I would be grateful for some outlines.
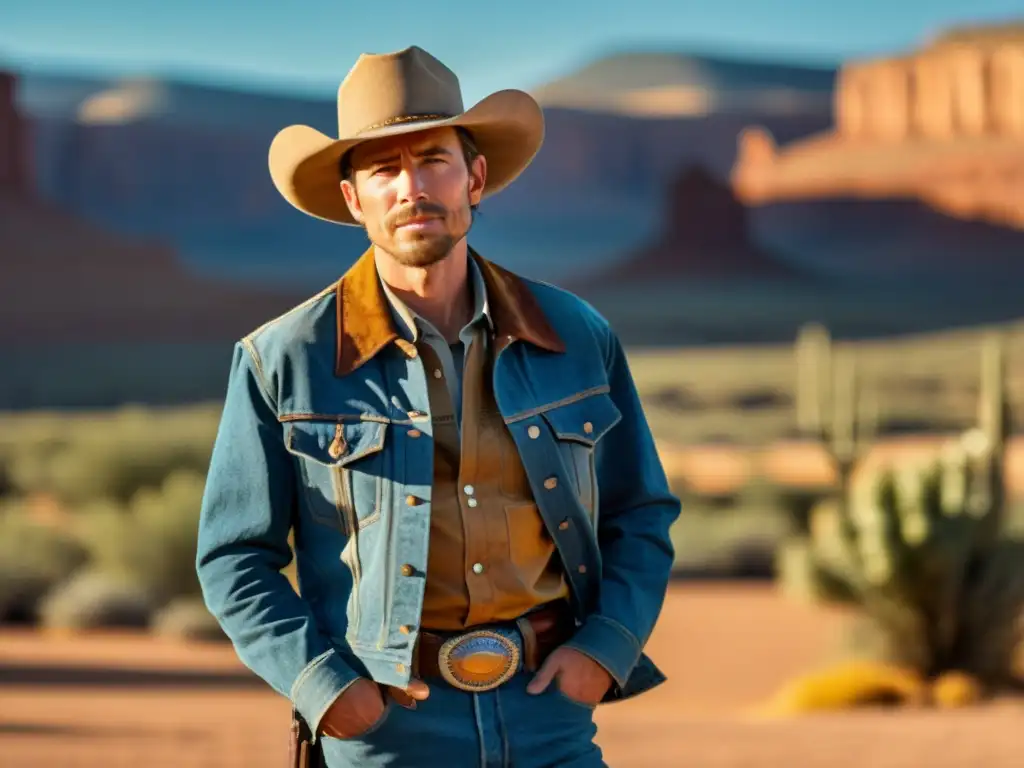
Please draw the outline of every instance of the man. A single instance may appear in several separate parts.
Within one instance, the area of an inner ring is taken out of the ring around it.
[[[593,308],[567,292],[511,274],[470,249],[466,239],[478,203],[510,184],[529,164],[543,141],[540,107],[523,91],[501,90],[464,111],[457,76],[423,49],[412,47],[393,54],[361,56],[338,90],[339,139],[303,126],[286,127],[272,142],[269,161],[273,181],[292,206],[323,220],[364,227],[372,246],[336,284],[242,339],[236,348],[202,511],[197,565],[206,600],[247,665],[289,700],[315,736],[328,766],[603,766],[593,718],[595,705],[637,695],[665,679],[642,651],[660,612],[673,558],[668,529],[679,513],[679,501],[670,493],[618,339]],[[292,559],[288,532],[293,528],[300,597],[280,572]]]

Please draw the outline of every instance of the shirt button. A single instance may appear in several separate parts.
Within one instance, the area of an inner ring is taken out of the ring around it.
[[[443,375],[442,371],[439,369],[434,369],[433,374],[434,378],[437,379],[441,379]]]
[[[559,526],[559,530],[567,530],[569,527],[569,522],[567,519],[560,522],[558,528]]]
[[[401,634],[407,635],[411,633],[412,629],[409,625],[402,625],[398,628]]]
[[[412,429],[408,431],[408,437],[415,439],[421,436],[421,431],[416,429]]]
[[[407,577],[412,576],[414,572],[414,568],[409,564],[403,564],[401,568],[401,574]]]
[[[579,566],[578,567],[578,572],[582,574],[586,573],[587,569],[585,565],[581,565]]]
[[[551,490],[557,487],[557,477],[552,476],[545,479],[544,483],[544,487],[549,490]]]
[[[532,439],[538,438],[540,434],[540,430],[538,426],[533,425],[528,428],[527,432],[528,436]]]
[[[397,663],[395,666],[396,671],[400,673],[404,673],[405,669],[405,665],[401,663]]]
[[[406,501],[407,505],[411,506],[415,506],[421,503],[421,500],[417,497],[411,494],[406,497]]]
[[[474,492],[474,487],[471,485],[466,485],[463,490],[464,490],[465,494],[472,496]]]
[[[583,424],[583,428],[585,433],[589,434],[593,432],[593,426],[591,422],[588,421]]]
[[[484,568],[483,564],[478,562],[473,565],[472,568],[473,572],[478,575],[484,573]]]
[[[478,500],[475,498],[472,498],[468,499],[467,503],[469,507],[476,507],[478,504]]]

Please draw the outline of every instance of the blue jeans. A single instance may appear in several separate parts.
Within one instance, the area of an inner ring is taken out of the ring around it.
[[[541,694],[530,694],[525,689],[534,673],[522,671],[494,690],[478,693],[459,691],[438,678],[424,680],[430,688],[430,696],[413,710],[407,710],[389,699],[384,716],[369,732],[355,739],[341,740],[322,736],[327,768],[372,768],[396,766],[403,768],[596,768],[606,768],[600,749],[594,742],[596,731],[592,708],[569,699],[560,692],[556,680]]]

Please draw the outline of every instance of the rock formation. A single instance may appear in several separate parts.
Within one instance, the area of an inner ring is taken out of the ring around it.
[[[31,192],[29,131],[26,122],[19,113],[16,102],[17,79],[13,74],[0,72],[0,195],[27,198]]]
[[[93,342],[230,342],[305,298],[298,292],[252,288],[227,281],[210,279],[193,274],[179,262],[173,250],[158,243],[129,238],[110,233],[48,203],[0,198],[0,344],[75,344]]]
[[[834,100],[834,129],[777,151],[764,131],[752,128],[741,135],[738,160],[733,172],[733,183],[741,198],[751,203],[834,195],[911,196],[929,202],[945,212],[1024,228],[1024,29],[1024,25],[961,30],[942,36],[910,54],[869,61],[851,62],[840,69]]]
[[[663,229],[654,239],[609,268],[572,282],[568,287],[585,293],[616,288],[628,283],[660,282],[684,279],[768,277],[789,275],[793,270],[754,242],[750,234],[746,210],[726,183],[718,180],[702,167],[692,166],[684,169],[672,184],[666,197]]]

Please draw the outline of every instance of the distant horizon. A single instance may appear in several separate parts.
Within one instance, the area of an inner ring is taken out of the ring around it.
[[[332,0],[306,0],[300,13],[280,5],[256,0],[241,11],[201,0],[179,0],[173,5],[142,0],[107,0],[99,7],[70,0],[13,0],[5,9],[0,34],[0,66],[23,72],[74,74],[89,78],[160,78],[241,90],[329,98],[361,52],[386,52],[418,44],[442,60],[458,74],[466,101],[471,103],[500,88],[534,89],[602,58],[625,50],[642,52],[661,51],[833,69],[843,61],[895,53],[913,48],[951,28],[1021,22],[1024,12],[1019,0],[976,0],[966,9],[960,0],[864,0],[853,6],[808,3],[804,0],[722,0],[713,4],[680,3],[675,0],[632,0],[628,7],[522,0],[515,4],[491,5],[445,0],[430,5],[394,0],[384,13],[368,4],[342,6]]]
[[[334,99],[340,81],[313,82],[283,78],[256,79],[238,72],[183,68],[125,67],[55,58],[28,64],[14,62],[0,50],[0,70],[14,73],[91,80],[141,80],[170,81],[200,87],[228,89],[260,94],[306,98]],[[639,40],[634,43],[620,42],[582,56],[566,70],[555,73],[553,77],[526,86],[524,90],[540,87],[555,79],[573,74],[594,63],[623,55],[672,55],[744,63],[777,65],[824,71],[836,70],[846,59],[839,57],[800,56],[782,51],[767,51],[735,50],[703,44],[687,45],[684,40],[677,43]]]

